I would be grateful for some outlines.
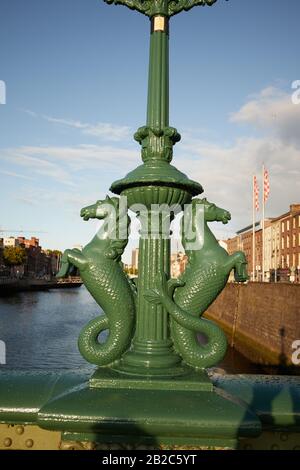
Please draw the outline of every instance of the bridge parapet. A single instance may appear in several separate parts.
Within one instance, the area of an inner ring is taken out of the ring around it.
[[[201,403],[195,380],[193,394],[190,389],[194,386],[189,382],[189,403],[184,402],[186,384],[162,390],[160,381],[139,381],[144,399],[139,401],[140,392],[127,381],[123,381],[123,387],[114,388],[114,377],[108,376],[102,380],[101,389],[93,386],[89,371],[71,372],[13,371],[0,373],[0,449],[113,449],[117,448],[144,449],[204,448],[285,449],[300,449],[300,384],[297,377],[252,375],[233,375],[209,374],[216,393],[204,389],[202,380]],[[212,413],[210,408],[225,404],[232,403],[232,410],[219,408],[219,413]],[[170,402],[170,393],[176,397],[176,410],[174,410],[174,399]],[[145,395],[149,396],[149,407],[145,410]],[[127,407],[123,403],[125,395]]]

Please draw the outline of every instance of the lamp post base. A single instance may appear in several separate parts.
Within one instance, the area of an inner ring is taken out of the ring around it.
[[[98,369],[88,383],[76,387],[46,403],[39,411],[37,423],[43,429],[63,431],[63,439],[69,441],[132,444],[141,448],[149,445],[159,448],[163,446],[186,446],[190,448],[211,448],[234,449],[238,447],[238,438],[259,436],[261,432],[261,422],[245,403],[213,386],[204,371],[191,372],[190,376],[172,379],[145,379],[123,376],[109,369]]]

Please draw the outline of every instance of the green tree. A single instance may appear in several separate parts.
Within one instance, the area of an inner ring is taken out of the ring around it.
[[[24,248],[20,247],[5,247],[4,250],[3,255],[4,261],[7,266],[18,266],[24,264],[26,260],[26,252]]]
[[[60,250],[54,249],[56,250],[49,250],[51,249],[47,250],[47,254],[50,255],[52,255],[57,256],[57,257],[62,255],[62,252]]]

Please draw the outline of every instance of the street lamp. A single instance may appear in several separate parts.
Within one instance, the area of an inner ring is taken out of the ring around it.
[[[59,277],[67,275],[74,265],[78,268],[84,283],[106,315],[95,319],[82,330],[79,339],[79,350],[86,360],[99,366],[110,366],[111,370],[133,375],[148,377],[166,377],[187,376],[196,369],[202,370],[202,379],[206,380],[204,369],[215,365],[224,357],[227,346],[226,338],[219,326],[200,318],[226,285],[230,272],[234,270],[236,281],[243,282],[248,279],[246,268],[247,262],[243,252],[237,252],[230,256],[219,244],[206,223],[216,221],[227,223],[231,217],[229,212],[204,199],[193,198],[203,192],[201,184],[190,179],[172,165],[173,147],[182,138],[177,130],[169,125],[169,17],[198,5],[212,5],[217,0],[104,0],[110,4],[121,4],[149,16],[151,24],[147,117],[146,125],[138,129],[133,138],[141,145],[142,163],[122,179],[114,182],[109,189],[121,198],[107,198],[83,209],[81,215],[85,221],[91,218],[106,219],[104,229],[82,250],[68,250],[64,253]],[[119,262],[127,244],[130,220],[127,214],[129,208],[136,213],[141,225],[139,246],[138,279],[134,285],[124,275]],[[170,279],[170,226],[173,216],[184,210],[182,229],[182,242],[189,260],[185,273],[177,281]],[[107,341],[100,344],[97,339],[104,330],[108,331]],[[207,337],[207,344],[199,344],[198,335]],[[100,369],[95,376],[102,376]]]
[[[112,422],[120,422],[130,413],[130,423],[151,422],[157,432],[174,432],[181,436],[189,422],[189,438],[201,444],[202,435],[211,436],[210,443],[232,446],[238,434],[257,433],[258,421],[244,407],[215,392],[205,369],[215,365],[224,357],[227,347],[226,336],[217,325],[201,317],[225,286],[232,269],[237,282],[244,282],[248,279],[246,257],[242,251],[230,255],[221,247],[208,226],[209,222],[218,221],[225,224],[231,219],[230,213],[203,198],[194,198],[203,192],[201,184],[190,179],[171,164],[174,145],[182,139],[177,130],[169,125],[169,20],[171,16],[198,5],[213,5],[217,0],[103,0],[110,4],[121,4],[148,16],[151,24],[147,118],[146,124],[138,129],[133,138],[141,145],[142,164],[121,179],[114,182],[109,189],[119,197],[110,197],[82,209],[81,215],[86,221],[92,218],[105,219],[104,227],[82,251],[74,249],[64,252],[59,276],[66,276],[74,266],[78,267],[83,282],[105,314],[90,321],[79,335],[79,350],[86,360],[99,366],[89,381],[90,388],[99,392],[93,395],[97,403],[99,416],[113,415]],[[128,208],[136,213],[141,225],[139,246],[138,279],[134,282],[126,277],[120,262],[122,254],[127,244],[130,220],[127,214]],[[170,225],[173,217],[183,210],[182,243],[188,258],[186,270],[178,280],[170,279]],[[99,335],[106,330],[108,334],[104,342],[98,341]],[[109,411],[113,397],[113,411]]]

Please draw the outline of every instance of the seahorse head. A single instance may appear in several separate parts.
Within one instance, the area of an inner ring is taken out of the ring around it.
[[[105,214],[104,217],[108,217],[111,221],[111,237],[109,245],[106,251],[106,257],[116,261],[120,261],[123,253],[128,242],[128,238],[130,225],[130,219],[127,213],[127,205],[121,203],[120,198],[107,196],[105,200],[99,206],[100,211],[104,209]]]
[[[206,224],[208,222],[219,221],[226,225],[231,218],[231,216],[228,211],[218,207],[214,204],[208,201],[206,198],[202,199],[198,199],[193,199],[191,205],[185,210],[181,225],[182,244],[191,261],[195,252],[201,250],[205,242],[205,235],[210,230]]]
[[[215,204],[210,202],[205,198],[201,199],[195,199],[191,202],[196,208],[196,205],[200,204],[203,206],[204,212],[204,220],[207,222],[223,222],[221,223],[226,224],[231,220],[231,216],[230,212],[224,209],[219,207]]]

